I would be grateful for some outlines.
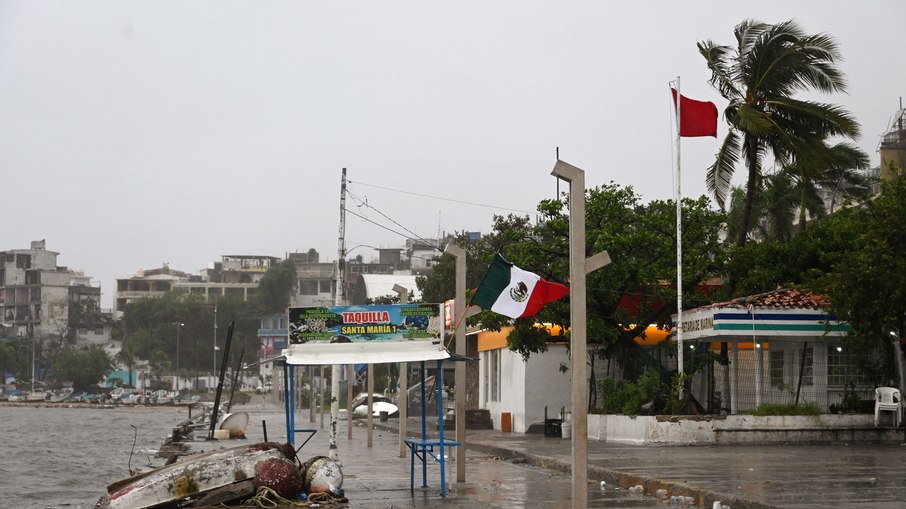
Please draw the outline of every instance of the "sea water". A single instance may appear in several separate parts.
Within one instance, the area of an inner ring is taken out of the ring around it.
[[[0,408],[0,508],[57,508],[90,509],[106,491],[106,485],[129,476],[129,470],[148,465],[149,455],[159,448],[174,426],[188,416],[188,409],[172,407],[123,407],[107,408],[4,406]]]

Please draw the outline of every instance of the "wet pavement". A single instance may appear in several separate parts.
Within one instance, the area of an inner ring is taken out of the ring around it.
[[[716,499],[732,508],[906,508],[906,445],[837,443],[821,445],[717,446],[640,446],[588,441],[588,507],[680,507],[660,500],[654,493],[664,489],[668,496],[691,496],[695,507],[711,508]],[[571,442],[560,438],[485,430],[467,430],[466,483],[455,483],[455,463],[451,452],[447,465],[447,497],[440,497],[439,464],[429,464],[427,490],[417,486],[410,495],[410,458],[399,458],[398,420],[374,421],[373,447],[367,447],[365,419],[353,420],[353,438],[348,440],[346,422],[340,421],[338,444],[340,458],[344,465],[345,486],[350,508],[483,507],[570,507],[571,484],[570,467]],[[261,421],[266,420],[270,440],[285,441],[282,410],[258,402],[239,408],[251,414],[248,431],[249,439],[263,439]],[[312,440],[299,453],[303,459],[327,453],[329,415],[325,416],[323,430],[317,415],[311,424],[308,410],[296,413],[296,427],[319,429]],[[408,428],[410,436],[420,429],[419,420],[411,418]],[[627,488],[642,484],[645,494],[630,493]],[[454,430],[448,430],[447,439],[454,439]],[[416,485],[421,483],[417,472]]]

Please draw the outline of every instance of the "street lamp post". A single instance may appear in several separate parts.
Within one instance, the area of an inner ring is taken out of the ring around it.
[[[185,323],[175,322],[171,324],[176,326],[176,387],[177,393],[180,389],[179,361],[180,341],[180,329],[185,326]]]
[[[216,362],[217,354],[217,315],[217,308],[215,304],[214,309],[214,322],[213,326],[214,332],[213,341],[213,359],[212,380],[216,380],[217,372]],[[214,389],[214,382],[212,382],[212,389]]]

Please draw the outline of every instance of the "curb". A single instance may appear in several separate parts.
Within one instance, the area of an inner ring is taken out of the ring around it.
[[[595,465],[588,465],[588,477],[590,481],[603,481],[624,490],[641,485],[645,494],[651,496],[657,496],[657,490],[666,490],[667,496],[681,495],[695,499],[697,507],[710,509],[716,501],[735,509],[783,509],[777,506],[743,498],[732,495],[715,492],[680,482],[649,477],[618,471]],[[571,463],[558,458],[520,451],[492,445],[467,441],[465,445],[467,449],[498,457],[516,463],[524,463],[539,468],[571,474],[573,469]],[[373,429],[399,434],[399,428],[374,422]],[[365,422],[355,424],[364,428]]]

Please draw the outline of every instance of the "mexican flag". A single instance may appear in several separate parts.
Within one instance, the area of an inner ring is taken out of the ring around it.
[[[471,301],[475,305],[515,319],[534,315],[547,303],[560,299],[569,293],[569,288],[564,285],[547,281],[535,274],[521,269],[506,260],[498,253],[495,257]]]

